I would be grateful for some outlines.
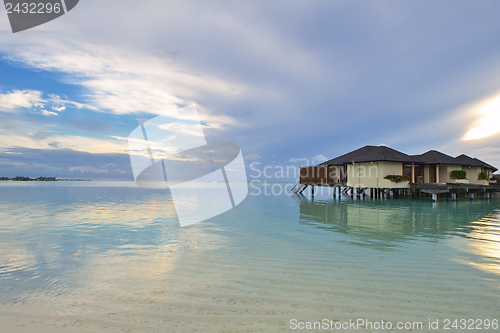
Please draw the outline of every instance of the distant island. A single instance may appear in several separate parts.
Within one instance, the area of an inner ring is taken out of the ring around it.
[[[43,177],[33,178],[21,176],[11,178],[7,177],[0,177],[0,181],[91,181],[88,179],[74,179],[62,178],[58,179],[55,177]]]
[[[32,179],[33,178],[21,176],[17,176],[13,178],[5,177],[0,177],[0,181],[10,181],[8,180],[17,181],[59,181],[55,178],[57,177],[40,177]]]

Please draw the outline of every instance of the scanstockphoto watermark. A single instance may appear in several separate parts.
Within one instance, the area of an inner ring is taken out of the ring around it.
[[[292,189],[299,178],[318,185],[326,185],[324,186],[319,186],[318,194],[328,194],[330,190],[328,186],[336,184],[341,185],[347,182],[348,176],[351,180],[350,184],[357,188],[367,188],[371,181],[370,179],[378,178],[380,169],[377,164],[359,165],[343,165],[331,166],[325,165],[309,166],[309,162],[305,159],[301,159],[307,162],[306,166],[282,165],[270,165],[264,166],[259,162],[254,162],[249,165],[250,172],[249,172],[251,195],[256,196],[263,194],[266,196],[278,196],[284,194],[293,195]]]
[[[78,4],[79,0],[4,0],[5,9],[8,16],[12,31],[14,33],[26,30],[43,24],[53,20],[69,12]]]
[[[379,169],[378,164],[360,165],[353,165],[354,169],[348,171],[349,166],[331,165],[333,166],[324,165],[310,166],[307,164],[304,166],[284,165],[269,165],[262,167],[261,162],[252,162],[249,167],[252,172],[249,177],[255,179],[261,179],[281,181],[288,179],[296,179],[300,176],[304,177],[313,178],[327,177],[332,179],[336,179],[340,180],[346,177],[346,173],[350,172],[352,176],[360,179],[367,178],[371,178],[379,174]]]
[[[193,105],[171,111],[141,123],[128,137],[129,154],[134,178],[138,187],[169,190],[181,227],[200,222],[223,213],[233,208],[244,200],[248,193],[247,176],[243,157],[239,146],[233,143],[225,142],[207,142],[196,107]]]
[[[385,320],[373,321],[366,319],[358,319],[346,321],[342,321],[329,319],[324,319],[317,321],[303,321],[295,319],[290,319],[290,329],[293,330],[357,330],[361,329],[376,330],[392,330],[396,329],[403,330],[401,329],[410,330],[420,330],[424,329],[424,323],[416,321],[397,322],[383,321]]]
[[[292,319],[289,322],[291,330],[358,330],[362,329],[369,330],[405,330],[409,331],[426,329],[427,330],[499,330],[499,321],[497,318],[493,319],[489,318],[461,318],[429,319],[425,322],[417,321],[401,321],[395,322],[380,320],[373,320],[361,319],[351,319],[347,321],[342,321],[334,319],[324,319],[317,321],[307,321]]]

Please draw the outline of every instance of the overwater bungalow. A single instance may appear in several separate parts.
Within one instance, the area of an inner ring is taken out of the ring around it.
[[[493,173],[498,169],[478,159],[463,155],[453,157],[435,150],[431,150],[420,155],[409,155],[385,146],[366,146],[327,161],[315,166],[300,167],[300,179],[294,189],[296,193],[301,193],[309,186],[338,186],[353,192],[355,188],[362,190],[368,188],[372,191],[376,189],[382,189],[386,190],[401,189],[406,193],[405,189],[409,189],[416,186],[420,188],[430,188],[428,184],[434,184],[442,190],[442,185],[466,185],[489,186]]]

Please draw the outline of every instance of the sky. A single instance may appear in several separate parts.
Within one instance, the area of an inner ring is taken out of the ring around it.
[[[385,145],[408,154],[418,154],[433,149],[455,156],[465,153],[500,168],[500,4],[497,0],[483,1],[246,1],[82,0],[72,11],[50,22],[22,32],[12,33],[5,9],[0,9],[0,176],[54,176],[62,178],[133,180],[126,138],[141,122],[189,105],[196,105],[208,141],[224,141],[239,144],[250,176],[266,166],[297,166],[318,163],[366,145]]]

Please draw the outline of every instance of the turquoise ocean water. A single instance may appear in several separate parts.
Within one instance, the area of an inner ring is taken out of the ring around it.
[[[234,209],[206,221],[183,228],[179,226],[171,199],[166,191],[137,188],[133,182],[2,182],[0,186],[0,306],[4,326],[21,331],[51,331],[266,332],[293,331],[290,321],[304,322],[331,319],[334,323],[362,318],[374,321],[422,321],[426,332],[429,321],[439,320],[440,330],[447,320],[500,320],[500,197],[496,194],[488,200],[459,198],[456,203],[445,198],[434,204],[429,198],[393,198],[385,200],[353,200],[348,197],[334,199],[329,191],[314,198],[284,194],[276,184],[274,195],[250,188],[248,197]],[[356,331],[385,331],[362,327]]]

